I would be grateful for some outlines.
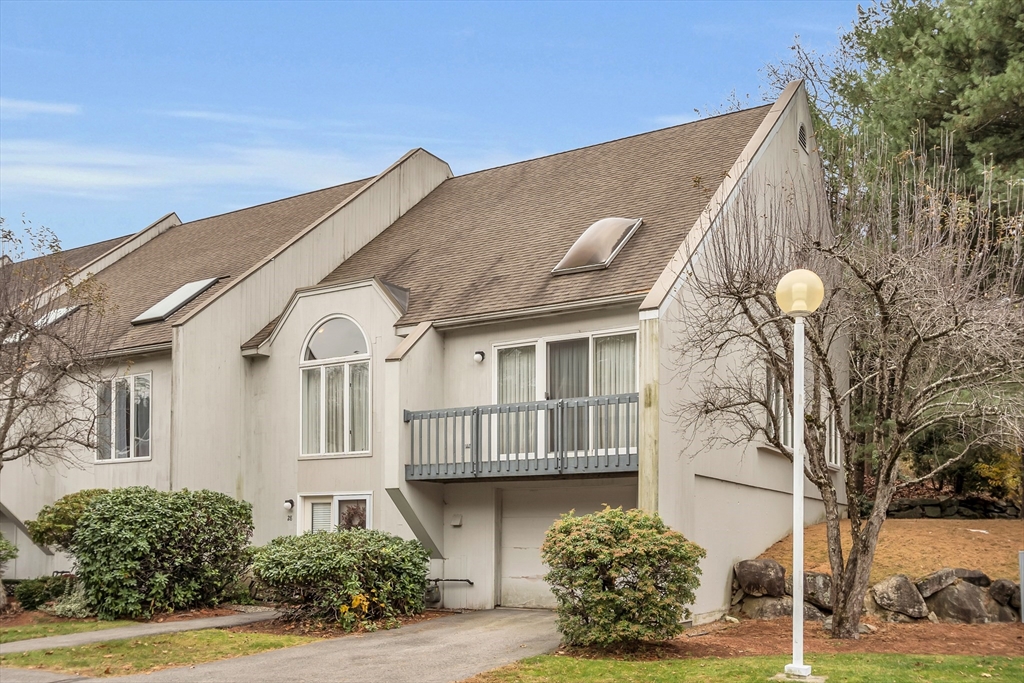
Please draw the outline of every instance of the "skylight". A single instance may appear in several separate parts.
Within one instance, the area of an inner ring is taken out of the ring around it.
[[[165,320],[173,314],[212,286],[219,278],[215,277],[188,283],[182,286],[132,320],[133,325]]]
[[[61,307],[49,311],[36,320],[35,327],[37,330],[41,330],[59,321],[80,308],[77,304],[73,306]],[[7,344],[19,342],[28,336],[28,331],[24,329],[4,338],[2,343]]]
[[[642,223],[643,219],[636,219],[611,217],[599,220],[586,229],[551,272],[558,275],[606,268]]]

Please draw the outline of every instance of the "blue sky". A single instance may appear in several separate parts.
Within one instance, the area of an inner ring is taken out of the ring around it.
[[[720,106],[734,89],[754,105],[761,101],[758,68],[785,55],[796,34],[809,46],[826,50],[855,16],[857,2],[515,3],[96,3],[22,2],[0,1],[0,215],[15,223],[23,216],[56,232],[66,248],[134,232],[171,210],[187,221],[376,174],[410,148],[422,146],[449,162],[459,174],[685,122],[697,118],[694,110]]]

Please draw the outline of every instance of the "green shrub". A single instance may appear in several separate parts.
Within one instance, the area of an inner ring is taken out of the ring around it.
[[[26,526],[33,542],[45,546],[53,546],[64,552],[71,552],[74,532],[81,517],[91,502],[108,493],[107,489],[86,489],[62,497],[50,505],[45,506],[40,510],[36,520],[27,522]]]
[[[46,611],[55,616],[63,618],[86,618],[95,616],[95,612],[89,604],[85,591],[84,585],[80,580],[68,583],[62,596],[58,597],[54,605]]]
[[[161,492],[145,486],[117,489],[93,500],[80,519],[72,540],[78,577],[82,580],[89,605],[104,619],[145,617],[155,613],[217,604],[222,601],[224,591],[236,581],[249,563],[248,543],[253,531],[251,504],[208,490]]]
[[[6,564],[17,557],[18,553],[17,547],[11,542],[2,536],[0,536],[0,577],[2,577],[6,568]]]
[[[667,639],[681,633],[682,621],[690,615],[687,605],[692,604],[701,573],[698,564],[706,554],[702,548],[686,540],[683,535],[666,527],[660,517],[640,510],[606,509],[586,516],[564,515],[548,530],[541,550],[543,560],[551,568],[546,578],[557,600],[557,625],[568,644],[579,646],[630,646],[641,642]]]
[[[70,575],[56,575],[58,576],[43,577],[21,581],[16,585],[14,593],[23,610],[35,610],[49,602],[57,600],[67,592],[69,585],[74,584],[74,577]]]
[[[341,531],[308,533],[303,535],[279,537],[254,552],[253,570],[256,578],[275,592],[277,599],[287,607],[287,616],[294,619],[325,619],[339,622],[346,629],[381,619],[390,619],[403,614],[415,614],[423,611],[429,554],[419,542],[405,540],[383,531],[353,529]]]

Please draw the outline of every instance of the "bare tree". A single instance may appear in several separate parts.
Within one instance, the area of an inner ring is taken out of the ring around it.
[[[987,444],[1017,445],[1024,442],[1024,267],[1024,219],[1019,202],[1011,212],[980,205],[968,199],[944,157],[913,151],[893,156],[882,146],[842,150],[846,182],[799,189],[749,180],[698,251],[678,322],[686,328],[686,343],[677,348],[678,372],[695,391],[675,407],[679,421],[694,433],[727,434],[734,444],[758,439],[792,458],[787,430],[792,408],[792,324],[778,309],[773,294],[781,275],[798,266],[817,271],[828,291],[820,310],[807,318],[806,475],[819,491],[824,505],[833,583],[833,637],[856,638],[879,533],[895,491],[961,461],[973,448]],[[937,425],[952,427],[960,453],[923,477],[911,478],[900,470],[909,443],[915,436]],[[845,478],[852,542],[844,549],[839,522],[844,512],[835,479]],[[839,472],[829,468],[838,462],[836,447],[844,454]],[[872,486],[862,485],[865,466]]]
[[[25,222],[19,232],[9,228],[0,220],[0,385],[0,468],[16,459],[42,465],[62,464],[79,465],[77,454],[95,446],[95,408],[91,397],[99,377],[98,342],[104,301],[99,287],[91,278],[78,276],[63,258],[58,241],[50,230]]]

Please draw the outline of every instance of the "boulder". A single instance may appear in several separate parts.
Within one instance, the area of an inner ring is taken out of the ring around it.
[[[773,619],[786,616],[792,616],[793,610],[793,598],[788,596],[780,597],[749,597],[742,602],[740,613],[749,618],[756,619]],[[804,606],[804,619],[811,621],[823,621],[826,616],[814,606],[805,601]]]
[[[1019,612],[1021,612],[1021,597],[1020,584],[1015,584],[1015,589],[1010,598],[1009,606],[1015,609]]]
[[[1018,592],[1018,588],[1013,582],[1006,579],[998,579],[990,585],[988,590],[991,597],[995,602],[1002,606],[1008,606],[1014,592]]]
[[[832,608],[831,600],[832,578],[830,574],[815,572],[804,572],[804,600],[819,608],[831,612]],[[793,580],[791,576],[787,576],[785,582],[787,595],[792,595]]]
[[[952,568],[944,568],[926,576],[917,582],[916,587],[923,598],[929,597],[940,590],[955,582],[957,578]]]
[[[920,506],[907,509],[892,513],[886,516],[895,519],[914,519],[919,518],[924,514]]]
[[[926,517],[931,518],[938,518],[942,516],[942,511],[941,507],[937,506],[925,506],[924,509],[924,513]]]
[[[991,579],[983,572],[979,570],[974,570],[961,568],[957,568],[953,570],[956,577],[974,585],[982,587],[987,587],[991,585]]]
[[[959,580],[928,597],[926,602],[929,609],[933,611],[940,620],[944,621],[964,623],[988,623],[991,619],[985,604],[986,592],[976,585]]]
[[[742,560],[734,565],[734,572],[741,589],[748,595],[755,597],[781,597],[785,595],[785,569],[775,560],[767,559]]]
[[[872,587],[872,593],[877,604],[885,610],[899,613],[914,618],[926,618],[928,611],[926,604],[919,591],[906,575],[897,574],[882,581]]]

